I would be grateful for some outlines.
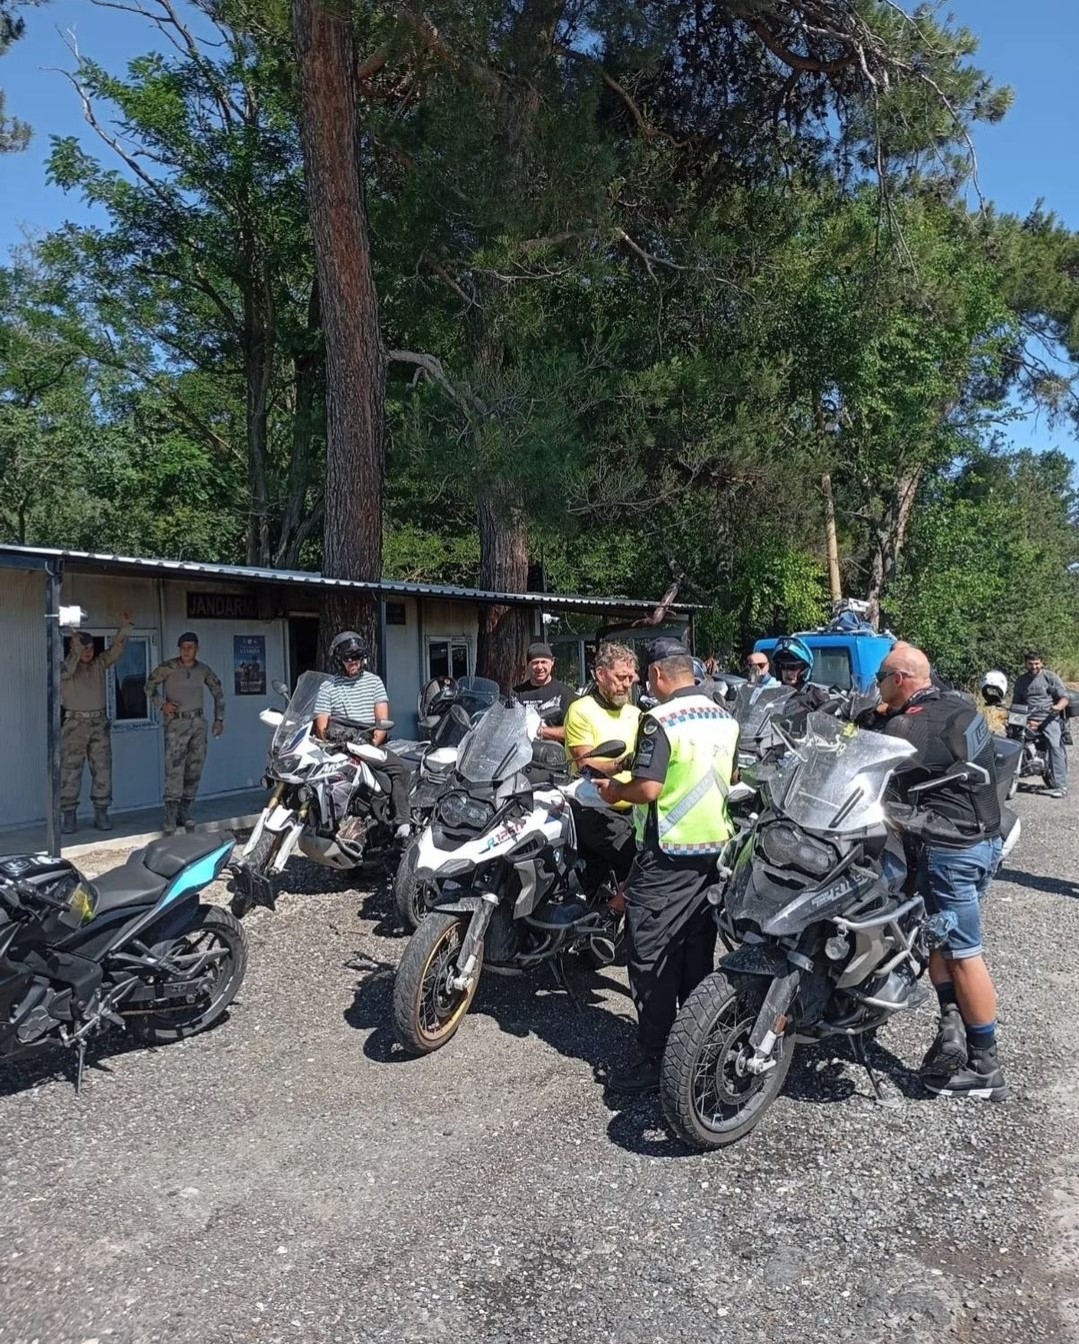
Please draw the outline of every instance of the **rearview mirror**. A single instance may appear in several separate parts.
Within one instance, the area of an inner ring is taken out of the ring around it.
[[[395,727],[395,721],[389,720],[376,720],[374,726],[376,731],[389,732]]]
[[[290,689],[286,683],[279,679],[271,680],[271,686],[274,691],[289,700],[291,694]]]
[[[618,758],[626,754],[627,749],[625,741],[612,740],[602,743],[591,750],[590,755],[594,757],[611,758]]]

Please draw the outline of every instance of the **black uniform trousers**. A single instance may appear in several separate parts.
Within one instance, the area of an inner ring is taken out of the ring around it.
[[[412,778],[412,767],[395,753],[384,748],[387,758],[378,768],[389,777],[391,786],[391,803],[395,821],[398,825],[409,822],[410,811],[409,800]]]
[[[628,968],[631,993],[638,1013],[640,1049],[646,1057],[660,1057],[678,1010],[701,981],[713,970],[717,931],[706,892],[717,880],[715,856],[672,857],[650,847],[637,853],[626,887],[627,917],[630,939]]]

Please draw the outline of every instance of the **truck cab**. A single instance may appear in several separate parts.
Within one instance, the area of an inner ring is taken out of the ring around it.
[[[798,632],[797,637],[806,643],[814,654],[814,670],[811,680],[819,685],[864,693],[869,692],[882,662],[896,642],[894,635],[878,633],[866,624],[837,630],[834,623],[829,627],[810,632]],[[759,639],[753,649],[771,657],[779,637]]]

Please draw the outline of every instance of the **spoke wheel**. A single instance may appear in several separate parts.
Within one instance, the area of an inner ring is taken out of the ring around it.
[[[752,1129],[781,1090],[793,1053],[793,1042],[782,1037],[773,1051],[774,1066],[763,1073],[753,1073],[746,1067],[753,1053],[748,1041],[764,998],[767,982],[752,980],[747,987],[717,972],[706,978],[688,999],[673,1026],[663,1060],[660,1096],[669,1122],[680,1138],[699,1148],[717,1148],[736,1141]]]
[[[403,926],[408,929],[416,929],[428,915],[430,908],[429,901],[435,890],[429,883],[419,881],[416,876],[419,837],[415,837],[407,843],[401,856],[395,875],[393,887],[396,910]]]
[[[430,1053],[444,1045],[456,1032],[474,997],[482,967],[484,949],[479,945],[469,987],[462,990],[452,986],[449,981],[458,971],[458,958],[469,921],[468,915],[433,912],[428,914],[410,940],[395,977],[393,1010],[397,1036],[406,1049],[415,1054]]]

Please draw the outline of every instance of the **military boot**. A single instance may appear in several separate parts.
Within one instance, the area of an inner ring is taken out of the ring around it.
[[[94,828],[100,831],[112,831],[113,827],[108,818],[108,809],[107,805],[94,805],[94,820],[93,824]]]
[[[922,1077],[926,1079],[945,1079],[966,1065],[968,1052],[965,1026],[958,1005],[953,1002],[942,1006],[937,1034],[923,1059],[921,1066]]]
[[[926,1078],[925,1083],[928,1090],[937,1096],[956,1097],[967,1097],[998,1102],[1006,1100],[1008,1096],[1008,1089],[1003,1072],[999,1065],[997,1047],[993,1045],[987,1049],[971,1049],[968,1062],[945,1078]]]
[[[164,834],[168,836],[175,834],[177,826],[177,804],[173,802],[166,802],[164,805],[163,822],[162,829]]]
[[[195,823],[189,815],[189,811],[191,804],[188,800],[182,800],[178,806],[177,813],[177,824],[182,827],[189,833],[194,832],[195,828]]]
[[[63,809],[61,816],[61,832],[65,834],[75,833],[78,829],[77,822],[76,809]]]

